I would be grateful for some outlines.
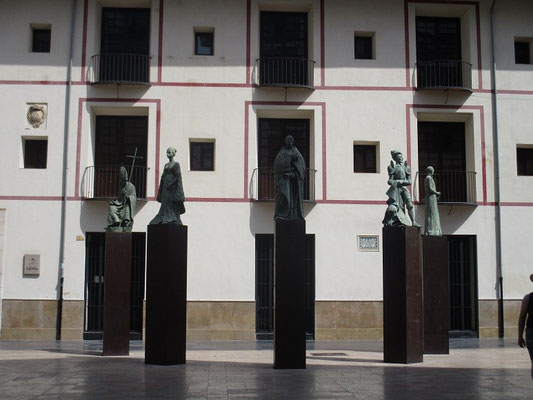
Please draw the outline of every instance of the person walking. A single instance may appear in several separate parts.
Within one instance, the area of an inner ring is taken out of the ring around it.
[[[531,376],[533,381],[533,292],[525,295],[522,301],[518,324],[518,345],[523,348],[527,346],[532,363],[531,368]],[[526,339],[524,342],[523,333],[525,327],[526,329]],[[531,274],[530,279],[533,283],[533,274]],[[527,318],[527,327],[526,324],[526,316]]]

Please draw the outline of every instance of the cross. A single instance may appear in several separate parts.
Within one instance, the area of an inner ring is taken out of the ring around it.
[[[126,158],[132,158],[132,164],[129,176],[130,180],[131,179],[135,162],[137,158],[141,159],[145,157],[137,156],[137,153],[138,149],[136,146],[135,151],[135,152],[133,156],[129,155],[126,155]]]

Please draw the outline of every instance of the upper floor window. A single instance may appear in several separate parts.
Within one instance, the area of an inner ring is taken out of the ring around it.
[[[190,171],[214,171],[214,148],[215,143],[212,141],[207,142],[205,141],[194,141],[190,140]]]
[[[354,157],[354,172],[363,173],[377,173],[377,148],[376,144],[367,144],[355,143],[353,147]]]
[[[150,8],[111,8],[103,7],[102,12],[100,54],[93,57],[93,65],[95,73],[94,83],[148,83],[150,59],[149,54],[150,30]]]
[[[40,26],[32,26],[32,52],[49,53],[51,48],[51,26],[44,26],[38,25]]]
[[[374,52],[374,33],[370,33],[356,32],[354,36],[354,59],[375,59]]]
[[[37,139],[33,138],[23,138],[23,148],[24,168],[39,169],[43,169],[47,168],[47,148],[48,142],[47,138],[41,138]]]
[[[517,174],[523,176],[533,176],[533,148],[523,147],[517,147]]]
[[[214,55],[214,31],[195,31],[195,55]]]
[[[416,43],[417,65],[417,87],[422,89],[431,88],[471,88],[471,65],[462,60],[461,34],[461,18],[439,17],[429,17],[417,16],[416,21]]]
[[[515,64],[531,64],[531,58],[530,54],[531,46],[533,41],[525,39],[519,39],[515,38],[514,46],[515,54]]]

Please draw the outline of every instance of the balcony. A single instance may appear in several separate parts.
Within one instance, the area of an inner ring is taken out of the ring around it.
[[[86,200],[108,200],[116,198],[119,185],[119,171],[122,166],[90,166],[85,169],[82,179],[82,192],[81,197]],[[136,192],[137,200],[146,200],[146,191],[147,173],[149,168],[142,166],[135,166],[132,171],[127,167],[129,177],[131,183],[136,187]]]
[[[150,81],[149,74],[151,57],[147,55],[131,54],[100,54],[92,57],[92,65],[93,71],[92,84],[117,84],[140,85],[149,85]]]
[[[434,176],[437,191],[442,192],[438,202],[440,205],[477,205],[476,200],[476,172],[468,171],[435,171]],[[425,204],[425,191],[424,182],[427,172],[417,173],[418,177],[419,191],[419,200],[420,204]]]
[[[314,81],[313,83],[315,61],[303,58],[289,57],[269,57],[267,58],[261,58],[256,60],[256,66],[255,85],[262,87],[285,87],[314,89]]]
[[[420,61],[416,63],[417,77],[417,89],[421,90],[424,89],[447,90],[472,91],[472,65],[464,61],[452,61],[441,60],[437,61]]]
[[[275,196],[274,173],[273,168],[257,168],[253,171],[251,183],[252,193],[252,198],[258,201],[267,202],[275,202]],[[304,185],[304,202],[313,203],[315,202],[315,178],[316,170],[307,168],[306,171]]]

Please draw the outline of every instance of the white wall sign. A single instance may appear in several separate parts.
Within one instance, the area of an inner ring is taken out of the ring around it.
[[[26,275],[39,275],[40,273],[40,255],[38,254],[25,254],[24,256],[23,269],[23,274]]]

